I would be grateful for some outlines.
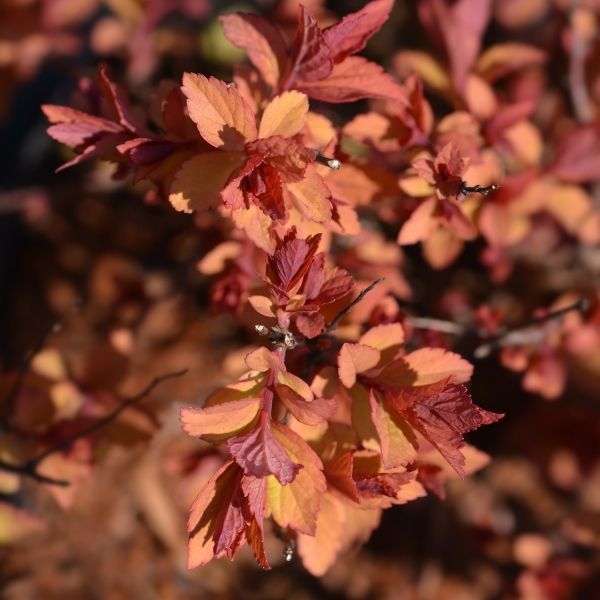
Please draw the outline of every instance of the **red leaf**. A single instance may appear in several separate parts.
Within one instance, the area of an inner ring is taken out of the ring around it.
[[[219,17],[226,38],[234,45],[246,51],[249,59],[260,73],[266,83],[275,88],[285,68],[287,56],[287,50],[285,42],[278,29],[267,20],[256,15],[250,14],[234,13]]]
[[[329,56],[330,50],[324,39],[322,31],[315,16],[301,4],[300,11],[292,49],[291,67],[285,80],[284,89],[297,88],[299,82],[306,82],[317,81],[328,76],[332,69],[332,62]]]
[[[349,451],[343,453],[324,464],[324,469],[327,480],[331,484],[337,489],[354,501],[359,502],[359,497],[355,482],[352,476],[353,472],[353,453]]]
[[[307,239],[296,239],[295,229],[279,243],[274,255],[268,259],[268,265],[272,274],[271,281],[284,291],[288,292],[298,285],[309,269],[320,242],[320,235],[309,236]]]
[[[244,513],[246,518],[250,525],[246,529],[246,537],[250,546],[259,565],[265,569],[270,569],[264,544],[264,532],[263,523],[265,511],[266,495],[266,479],[244,476],[241,481],[241,488],[245,497],[247,502]]]
[[[207,563],[213,558],[227,553],[231,559],[242,543],[245,525],[245,521],[242,512],[241,492],[239,486],[243,473],[233,461],[228,461],[221,469],[214,474],[202,489],[192,505],[188,522],[189,539],[188,554],[188,569]]]
[[[334,267],[328,271],[327,276],[316,299],[317,302],[322,305],[334,302],[343,297],[352,291],[354,287],[354,280],[350,274],[345,270]]]
[[[274,474],[283,486],[294,480],[302,465],[294,463],[281,445],[272,434],[270,418],[263,413],[256,427],[247,432],[229,439],[227,443],[229,450],[246,474],[256,477],[265,477]]]
[[[375,98],[392,99],[407,104],[406,91],[399,83],[380,66],[361,57],[351,56],[334,66],[328,77],[317,80],[300,82],[295,86],[312,98],[330,103],[344,103],[366,98]]]
[[[109,77],[106,65],[102,65],[99,69],[99,76],[98,81],[100,90],[110,109],[116,121],[120,123],[122,127],[132,132],[142,133],[144,129],[134,115],[123,90],[116,85]]]
[[[387,20],[394,4],[394,0],[376,0],[369,3],[361,10],[346,16],[339,22],[325,29],[323,33],[325,41],[331,50],[330,56],[334,63],[339,63],[348,56],[356,53],[363,49],[368,41],[382,26]]]
[[[463,385],[448,384],[446,380],[436,383],[416,388],[405,388],[398,393],[386,395],[386,402],[392,410],[406,420],[437,448],[440,453],[462,478],[464,474],[465,459],[460,450],[464,443],[463,434],[499,420],[503,415],[486,411],[473,404],[471,396]]]

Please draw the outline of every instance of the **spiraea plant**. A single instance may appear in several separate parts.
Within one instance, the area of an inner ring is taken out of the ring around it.
[[[309,572],[321,576],[343,551],[366,541],[378,524],[383,510],[433,493],[443,498],[447,479],[467,476],[488,463],[488,456],[464,441],[467,433],[503,417],[474,403],[468,387],[474,367],[440,334],[422,335],[432,325],[400,309],[411,298],[420,274],[402,272],[402,246],[421,243],[425,269],[443,270],[455,262],[467,244],[479,244],[482,265],[497,282],[507,278],[517,261],[529,260],[527,240],[548,230],[590,246],[600,241],[600,215],[581,184],[597,178],[596,166],[577,160],[581,147],[564,131],[555,156],[542,160],[541,135],[530,120],[536,105],[535,69],[545,64],[545,52],[524,44],[498,44],[481,52],[482,36],[490,19],[491,1],[419,1],[421,21],[440,51],[435,57],[419,51],[399,51],[389,72],[358,54],[389,18],[394,0],[376,0],[326,28],[307,7],[300,6],[292,34],[256,14],[231,13],[219,18],[226,38],[246,53],[248,62],[235,66],[231,82],[193,72],[159,84],[146,111],[132,102],[103,66],[95,82],[81,87],[79,108],[44,105],[51,136],[76,152],[62,168],[93,159],[113,162],[117,179],[128,176],[145,187],[147,202],[158,202],[220,232],[220,238],[199,262],[200,271],[214,278],[210,293],[213,309],[232,314],[248,330],[257,347],[245,356],[246,371],[234,382],[216,390],[198,404],[180,409],[183,431],[216,447],[221,466],[199,491],[188,518],[190,569],[225,555],[231,558],[247,542],[262,568],[270,568],[264,536],[275,535],[283,540],[287,559],[296,550]],[[461,306],[468,315],[455,327],[475,331],[486,340],[480,356],[500,347],[507,367],[526,371],[526,388],[542,392],[550,384],[539,369],[560,370],[563,339],[573,339],[585,325],[580,317],[562,332],[563,321],[544,320],[548,339],[531,350],[532,336],[506,334],[501,315],[486,307]],[[426,89],[451,108],[434,115]],[[586,146],[599,148],[597,131],[584,124]],[[365,100],[345,121],[339,105]],[[559,375],[544,395],[556,397],[565,382]]]

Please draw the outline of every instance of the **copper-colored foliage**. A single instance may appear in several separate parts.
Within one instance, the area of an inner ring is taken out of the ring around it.
[[[349,3],[287,0],[260,4],[260,13],[222,12],[222,3],[200,0],[6,0],[0,8],[0,301],[0,597],[5,598],[375,598],[553,600],[600,597],[600,424],[597,399],[600,388],[600,195],[600,6],[594,0],[375,0]]]

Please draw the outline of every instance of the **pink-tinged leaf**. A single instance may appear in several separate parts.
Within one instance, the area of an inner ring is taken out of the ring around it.
[[[284,89],[297,88],[299,82],[317,81],[328,76],[332,69],[332,62],[330,58],[330,50],[325,41],[317,20],[309,10],[300,4],[298,22],[293,43],[290,71],[285,78]]]
[[[121,134],[110,134],[100,136],[97,141],[89,141],[88,144],[82,152],[71,160],[65,163],[56,169],[56,173],[75,165],[96,158],[104,160],[111,160],[116,161],[120,158],[117,150],[118,146],[127,140],[127,134],[123,133]],[[52,127],[47,132],[52,135],[51,131]]]
[[[524,101],[515,103],[499,109],[493,117],[486,123],[484,131],[489,140],[495,138],[501,139],[502,134],[510,127],[530,117],[535,108],[535,103],[529,99]]]
[[[230,460],[212,476],[202,489],[192,505],[188,522],[189,541],[188,550],[188,565],[189,569],[205,564],[213,558],[227,553],[231,559],[242,543],[245,523],[240,502],[235,502],[241,494],[239,486],[242,474],[238,466]]]
[[[480,50],[482,38],[490,18],[491,10],[491,0],[459,0],[453,4],[446,0],[422,0],[419,4],[419,14],[425,26],[434,38],[440,38],[446,51],[450,65],[454,87],[461,94],[465,92],[468,76],[476,60]]]
[[[256,15],[239,13],[222,15],[219,19],[222,25],[225,37],[233,44],[247,53],[249,59],[259,72],[266,83],[272,87],[276,87],[282,75],[286,62],[287,50],[285,42],[278,29],[267,20]]]
[[[310,267],[313,259],[317,251],[320,240],[320,235],[311,236],[306,239],[295,239],[295,230],[293,234],[286,236],[278,246],[273,256],[268,259],[268,265],[273,275],[271,279],[272,282],[286,292],[293,290],[301,281],[306,274]]]
[[[221,193],[234,173],[241,167],[242,158],[240,154],[231,152],[207,152],[194,156],[186,161],[177,172],[171,185],[169,200],[176,210],[186,212],[207,210],[221,204]]]
[[[306,442],[296,433],[284,425],[274,422],[272,426],[274,434],[291,458],[302,466],[295,479],[287,485],[283,485],[273,476],[269,476],[267,482],[267,497],[268,507],[275,522],[281,527],[290,527],[296,531],[310,535],[314,535],[322,495],[326,489],[326,482],[323,472],[323,467],[319,458]]]
[[[449,180],[454,178],[459,179],[464,175],[469,165],[470,159],[464,156],[461,149],[455,141],[450,141],[439,151],[434,161],[434,166],[437,177],[437,182],[439,186],[440,181]]]
[[[394,468],[408,465],[416,459],[418,444],[416,436],[408,422],[398,415],[393,414],[384,403],[378,401],[371,388],[369,395],[369,400],[371,411],[371,419],[376,430],[380,445],[382,462],[385,468]]]
[[[320,313],[314,313],[310,314],[299,314],[296,318],[295,322],[297,327],[301,334],[310,339],[313,339],[322,333],[325,325],[325,317]]]
[[[342,347],[338,356],[338,372],[340,380],[346,388],[351,388],[356,382],[357,374],[363,373],[375,367],[379,362],[381,354],[377,349],[366,345],[345,343]]]
[[[348,56],[356,53],[363,49],[368,41],[382,26],[387,20],[394,4],[394,0],[376,0],[369,3],[359,11],[347,15],[339,22],[323,30],[324,39],[331,51],[330,56],[334,63],[339,63]]]
[[[308,402],[291,388],[280,384],[276,388],[277,393],[282,402],[295,418],[302,423],[309,426],[316,426],[322,424],[335,413],[336,401],[332,398],[318,398]]]
[[[331,103],[345,103],[367,98],[374,98],[391,99],[407,104],[406,91],[399,83],[380,66],[361,57],[351,56],[334,66],[328,77],[310,82],[304,80],[296,86],[312,98]]]
[[[40,107],[52,125],[48,130],[48,134],[56,140],[72,148],[78,148],[101,135],[109,133],[123,133],[123,129],[119,124],[102,118],[96,117],[72,108],[62,106],[45,104]]]
[[[266,372],[270,370],[275,371],[285,370],[285,367],[279,354],[269,350],[266,348],[262,347],[249,353],[245,358],[246,364],[250,370],[262,372]]]
[[[554,353],[547,353],[547,354],[535,357],[528,366],[523,382],[523,388],[530,392],[539,394],[544,398],[548,400],[554,400],[560,397],[564,390],[567,379],[567,370],[564,360],[559,356]]]
[[[414,386],[422,386],[449,379],[453,383],[464,383],[471,378],[473,371],[473,365],[458,355],[440,348],[429,348],[425,347],[408,354],[394,361],[385,367],[378,378],[388,384],[401,387]]]
[[[257,477],[266,477],[273,474],[282,485],[290,484],[295,478],[302,465],[294,463],[281,444],[273,435],[270,418],[262,413],[257,426],[247,432],[236,436],[228,440],[227,445],[229,450],[246,475]]]
[[[556,151],[553,162],[549,168],[549,172],[560,179],[573,183],[583,183],[600,180],[600,126],[583,126],[573,130],[561,138],[556,147]]]
[[[386,396],[386,402],[394,412],[406,420],[437,448],[440,453],[462,478],[464,471],[465,459],[459,448],[464,446],[463,434],[499,420],[503,415],[486,411],[473,404],[471,396],[463,385],[448,385],[446,380],[426,386],[404,389],[394,396]]]
[[[266,107],[264,111],[260,122],[258,134],[259,138],[267,138],[276,135],[284,137],[292,137],[301,131],[305,125],[309,106],[306,95],[294,90],[283,93],[272,99]]]
[[[242,151],[245,142],[255,139],[257,132],[254,114],[234,86],[229,86],[224,82],[213,77],[207,78],[200,74],[184,73],[182,90],[187,99],[188,110],[191,118],[196,124],[201,135],[212,146],[226,150]]]
[[[261,398],[247,398],[215,405],[203,408],[189,407],[182,407],[180,413],[180,418],[183,430],[193,437],[218,437],[222,439],[238,434],[251,424],[256,418],[262,402]]]

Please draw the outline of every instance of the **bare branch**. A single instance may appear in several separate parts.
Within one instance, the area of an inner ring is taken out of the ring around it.
[[[69,481],[52,478],[41,474],[36,471],[35,466],[30,466],[29,464],[23,465],[15,465],[0,459],[0,471],[3,471],[30,478],[40,483],[65,487],[70,485]]]
[[[460,194],[465,195],[472,193],[478,193],[483,196],[487,196],[491,192],[497,190],[500,186],[497,184],[492,184],[488,186],[479,186],[481,185],[468,186],[465,181],[461,181],[460,190]]]
[[[88,436],[101,429],[116,419],[121,413],[147,396],[159,385],[168,380],[183,376],[189,369],[184,369],[179,371],[170,373],[154,378],[143,390],[134,396],[126,399],[114,410],[95,422],[61,441],[57,444],[47,449],[36,456],[23,465],[16,465],[0,460],[0,470],[6,471],[29,477],[42,483],[64,486],[70,485],[68,481],[53,479],[37,472],[38,465],[51,455],[68,449],[75,441]]]
[[[418,329],[425,329],[435,331],[437,331],[451,335],[464,335],[467,331],[464,326],[453,322],[427,317],[421,317],[407,316],[406,320],[409,324]]]
[[[303,335],[302,337],[294,336],[291,332],[276,325],[276,326],[269,328],[261,324],[255,325],[255,329],[258,334],[264,337],[268,337],[272,342],[274,344],[282,345],[287,350],[292,349],[301,344],[305,341]]]
[[[17,398],[21,389],[24,379],[30,369],[32,360],[42,349],[51,335],[60,331],[63,322],[59,320],[55,322],[43,332],[41,336],[36,341],[33,347],[27,353],[19,366],[14,382],[0,406],[0,428],[7,430],[9,429],[9,421]]]
[[[566,314],[574,311],[585,312],[589,309],[589,302],[586,298],[582,298],[572,304],[539,317],[535,317],[524,323],[514,328],[505,331],[490,340],[479,346],[474,350],[474,357],[478,359],[485,358],[490,355],[493,350],[503,347],[512,345],[519,346],[531,344],[541,343],[545,336],[544,332],[539,329],[539,326],[548,321],[560,319]]]
[[[324,333],[328,333],[336,328],[343,317],[356,305],[374,288],[386,278],[381,277],[373,282],[359,293],[357,297],[347,306],[338,313],[331,322],[324,327]]]

